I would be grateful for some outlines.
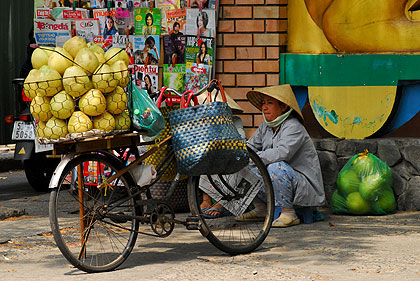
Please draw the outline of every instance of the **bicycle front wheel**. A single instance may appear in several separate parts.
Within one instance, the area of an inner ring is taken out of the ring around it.
[[[270,230],[274,214],[274,198],[271,180],[265,166],[257,154],[248,147],[249,154],[253,169],[246,167],[238,173],[225,175],[212,175],[196,177],[191,177],[188,189],[191,212],[194,216],[198,216],[200,221],[199,227],[200,231],[214,246],[223,251],[233,255],[240,254],[246,254],[256,249],[264,241]],[[245,212],[253,209],[253,204],[245,199],[250,194],[244,191],[242,196],[230,199],[226,199],[226,195],[232,195],[228,188],[238,191],[245,189],[249,191],[253,186],[249,186],[244,188],[247,184],[242,176],[250,172],[257,177],[257,182],[251,180],[252,185],[260,185],[265,192],[258,194],[258,201],[266,203],[267,209],[266,214],[257,221],[248,222],[238,221],[237,216],[239,208],[246,208]],[[202,202],[203,192],[210,196],[212,203],[212,208],[222,211],[222,216],[213,218],[204,214],[209,210],[203,210],[199,207]],[[231,212],[225,210],[229,208]],[[244,207],[244,204],[250,205]]]
[[[73,159],[67,164],[60,177],[58,187],[51,192],[49,207],[51,228],[57,245],[64,256],[70,263],[79,269],[89,273],[109,271],[115,269],[124,262],[133,249],[137,236],[137,231],[140,223],[134,219],[127,219],[127,216],[139,215],[134,199],[129,197],[131,195],[130,186],[133,182],[132,177],[127,173],[113,181],[104,189],[99,190],[98,185],[121,169],[123,165],[111,156],[96,153],[94,154],[84,154]]]

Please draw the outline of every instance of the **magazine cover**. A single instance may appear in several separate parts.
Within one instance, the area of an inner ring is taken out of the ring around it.
[[[100,36],[99,20],[97,19],[77,19],[76,21],[75,19],[75,24],[76,36],[79,36],[85,39],[86,42],[94,42],[94,38],[97,36]]]
[[[183,35],[177,35],[173,33],[170,35],[163,36],[164,59],[164,64],[175,66],[173,65],[178,64],[184,64],[185,62],[185,45],[186,47],[185,41],[186,37]]]
[[[200,8],[200,5],[202,9],[215,9],[213,10],[217,11],[217,0],[187,0],[187,7],[190,8]]]
[[[116,7],[116,1],[119,1],[117,0],[90,0],[90,7],[93,8],[112,8]],[[126,2],[125,0],[123,1]],[[109,2],[109,6],[108,4]]]
[[[135,30],[135,21],[134,12],[130,12],[129,9],[125,8],[116,8],[116,11],[115,24],[120,35],[133,35]]]
[[[55,19],[62,20],[83,19],[87,19],[89,14],[88,10],[87,9],[77,8],[74,10],[71,8],[61,7],[57,7],[52,9],[52,15]]]
[[[186,16],[186,9],[177,9],[175,10],[167,10],[166,12],[166,16],[168,31],[169,35],[173,33],[182,35],[185,34]]]
[[[58,2],[60,2],[57,0],[34,0],[34,9],[40,8],[44,8],[51,9],[59,6]]]
[[[57,46],[57,41],[61,42],[60,37],[71,38],[71,22],[64,20],[56,20],[56,21],[45,19],[34,19],[34,36],[37,44],[41,46],[46,46],[55,47]],[[58,45],[59,46],[62,44],[60,43]]]
[[[52,19],[52,9],[46,8],[35,8],[35,18],[38,19]]]
[[[201,37],[198,40],[196,36],[186,36],[185,59],[186,62],[193,63],[208,65],[212,66],[214,58],[214,50],[215,38]]]
[[[127,3],[128,1],[126,0],[115,0],[115,8],[122,8],[124,9],[129,7],[127,7]]]
[[[129,48],[130,45],[132,45],[132,43],[130,43],[129,37],[125,35],[114,35],[104,38],[103,36],[104,40],[102,46],[105,52],[110,49],[113,48],[119,48],[124,49]]]
[[[146,8],[135,8],[135,35],[160,35],[161,13],[160,9],[155,8],[151,10],[152,9]]]
[[[153,93],[158,90],[158,66],[156,65],[136,65],[138,64],[134,65],[135,80],[136,86],[140,88],[148,91],[149,95]]]
[[[157,35],[146,36],[142,35],[133,35],[129,37],[133,48],[131,52],[134,60],[134,64],[157,65],[159,61],[160,57],[160,43],[159,36]]]
[[[115,9],[112,9],[108,11],[107,9],[93,9],[93,18],[99,20],[100,33],[103,37],[105,30],[106,26],[108,30],[115,29],[115,31],[108,31],[105,33],[110,33],[105,35],[112,35],[116,34],[117,32],[117,28],[112,28],[112,24],[114,23],[116,19],[117,13]],[[111,21],[109,21],[109,25],[107,25],[107,20],[110,20],[108,19],[112,19],[112,23]],[[115,33],[113,34],[111,34],[111,33]]]
[[[170,34],[168,32],[168,28],[166,16],[166,11],[170,10],[181,9],[179,8],[185,8],[185,6],[181,7],[181,1],[179,0],[156,0],[156,3],[157,7],[161,9],[162,24],[161,25],[161,34],[164,35]]]
[[[154,0],[134,0],[133,3],[134,7],[137,8],[154,8],[156,7],[155,2]]]
[[[187,9],[186,20],[187,18],[186,27],[186,35],[199,36],[210,37],[215,38],[215,31],[216,33],[215,26],[216,28],[215,19],[215,11],[210,9],[202,10],[200,13],[199,9]]]
[[[193,63],[187,63],[186,65],[185,84],[185,91],[190,90],[194,92],[198,91],[209,83],[211,76],[211,67],[212,66]]]
[[[163,86],[166,87],[172,88],[176,90],[181,93],[184,92],[184,88],[185,74],[186,69],[185,64],[177,64],[174,66],[165,64],[164,66],[163,64]]]

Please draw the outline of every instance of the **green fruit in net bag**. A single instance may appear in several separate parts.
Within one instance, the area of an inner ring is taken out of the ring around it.
[[[359,177],[356,172],[350,169],[346,169],[348,170],[342,170],[339,174],[337,180],[337,184],[338,190],[342,196],[347,197],[349,194],[353,192],[357,192],[359,189],[360,182],[361,182]]]
[[[359,192],[353,192],[348,195],[347,200],[346,199],[348,209],[351,214],[360,215],[366,214],[370,212],[370,207],[369,202],[363,199]]]
[[[372,208],[375,214],[383,215],[388,214],[395,212],[397,206],[393,191],[391,188],[387,187],[379,194],[378,199],[374,203]]]
[[[340,195],[339,191],[337,190],[335,190],[332,196],[331,201],[331,207],[334,213],[339,214],[347,214],[348,212],[347,204],[346,202],[346,198]]]
[[[376,200],[381,191],[385,189],[385,188],[389,186],[386,180],[383,176],[378,173],[366,176],[361,182],[359,188],[360,195],[361,195],[363,199],[368,201],[372,201]]]

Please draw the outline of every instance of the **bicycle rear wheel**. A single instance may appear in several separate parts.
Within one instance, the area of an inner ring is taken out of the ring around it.
[[[64,256],[70,263],[79,269],[89,273],[109,271],[114,269],[123,263],[131,252],[136,241],[139,222],[134,219],[121,218],[122,215],[130,216],[139,215],[140,210],[136,208],[134,198],[128,199],[131,194],[130,187],[134,185],[132,177],[127,173],[110,183],[108,187],[101,190],[97,188],[104,180],[121,169],[123,165],[113,157],[97,153],[93,154],[85,154],[72,159],[66,166],[61,174],[57,188],[51,192],[49,206],[51,228],[57,245]],[[125,203],[117,205],[117,201]]]
[[[233,255],[249,253],[257,248],[265,239],[269,232],[273,218],[274,212],[274,198],[271,180],[265,166],[257,154],[248,147],[250,159],[255,165],[253,172],[259,174],[258,179],[258,184],[266,191],[262,199],[259,195],[259,199],[263,201],[267,204],[267,211],[264,218],[259,221],[251,222],[243,222],[237,221],[233,212],[218,218],[206,218],[202,213],[206,211],[199,208],[202,201],[202,189],[206,186],[216,186],[226,194],[231,194],[226,187],[228,185],[235,190],[240,190],[244,187],[243,177],[237,175],[243,173],[243,170],[236,174],[203,176],[197,177],[191,177],[188,189],[190,206],[192,215],[199,217],[200,223],[199,227],[200,231],[214,246],[223,251]],[[235,211],[234,208],[240,208],[243,204],[244,198],[226,200],[221,198],[220,192],[213,190],[213,193],[206,192],[211,198],[214,206],[219,203],[224,206],[232,204],[231,210]],[[252,208],[253,204],[248,202],[249,205],[246,211],[248,211]],[[248,167],[244,167],[245,170],[249,171]]]

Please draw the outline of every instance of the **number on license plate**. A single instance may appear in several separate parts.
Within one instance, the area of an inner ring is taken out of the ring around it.
[[[12,135],[12,140],[35,140],[34,124],[23,121],[15,121],[14,124]]]

